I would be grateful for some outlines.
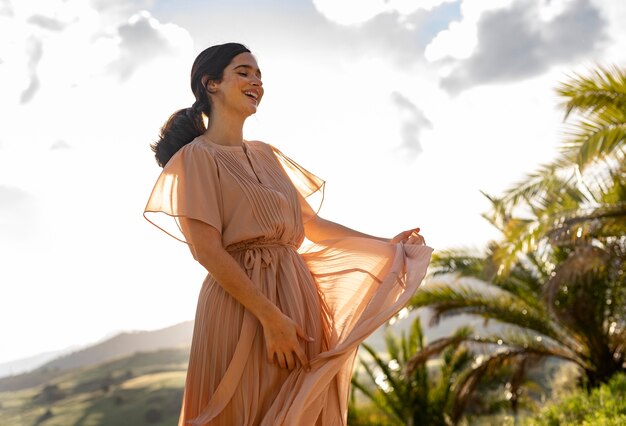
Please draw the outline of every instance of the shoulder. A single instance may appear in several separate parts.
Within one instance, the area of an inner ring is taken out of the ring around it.
[[[271,144],[256,140],[252,141],[246,141],[247,146],[261,157],[272,163],[281,163],[280,158],[284,156],[281,151]]]
[[[199,138],[195,138],[194,140],[182,147],[179,151],[184,158],[188,160],[195,159],[213,159],[214,162],[217,157],[218,149],[213,146],[205,142]]]
[[[257,152],[261,152],[272,157],[279,155],[283,154],[274,146],[268,143],[257,140],[252,140],[250,141],[246,141],[246,145]]]
[[[217,166],[217,158],[215,148],[196,138],[196,139],[180,148],[172,157],[168,162],[165,167],[170,168],[178,166],[187,168],[197,166],[206,166],[210,167],[214,165]]]
[[[274,148],[271,145],[265,142],[257,140],[246,140],[245,142],[247,146],[253,149],[269,151],[270,151]]]

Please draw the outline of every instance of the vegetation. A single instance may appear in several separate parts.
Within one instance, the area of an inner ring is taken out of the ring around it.
[[[42,424],[48,426],[83,425],[116,426],[125,424],[140,425],[169,425],[177,423],[179,414],[188,357],[188,348],[183,349],[170,349],[151,352],[139,352],[134,355],[92,367],[75,369],[66,372],[52,381],[17,391],[0,392],[0,424],[21,426]]]
[[[419,317],[413,321],[408,337],[403,332],[399,338],[391,331],[385,332],[386,353],[382,354],[375,351],[367,344],[362,345],[371,360],[360,359],[360,367],[365,373],[363,379],[357,369],[352,379],[353,395],[351,399],[349,425],[442,425],[457,424],[464,414],[475,417],[511,410],[516,411],[518,407],[534,409],[538,385],[525,374],[532,365],[527,359],[514,364],[502,361],[498,369],[488,369],[480,382],[468,384],[475,376],[474,369],[479,368],[481,355],[474,352],[462,342],[475,332],[470,326],[457,329],[453,336],[426,345]],[[357,404],[357,391],[365,397],[369,404]]]
[[[443,410],[450,421],[458,422],[464,414],[489,411],[474,399],[487,384],[497,387],[509,402],[508,408],[517,420],[521,402],[529,400],[528,368],[548,359],[560,359],[577,365],[583,373],[582,383],[600,395],[615,388],[603,386],[613,377],[626,369],[626,173],[626,72],[617,68],[599,68],[587,76],[575,75],[556,90],[563,101],[568,128],[560,156],[552,162],[544,165],[498,197],[486,195],[492,208],[483,216],[501,232],[501,238],[489,244],[483,253],[457,249],[438,252],[433,258],[430,281],[415,296],[410,304],[414,308],[428,307],[433,310],[432,323],[445,317],[466,314],[482,317],[489,326],[482,336],[459,330],[452,336],[433,342],[427,347],[417,344],[413,355],[396,357],[388,344],[389,358],[405,363],[407,372],[437,353],[438,348],[462,343],[483,350],[445,385],[449,396],[445,403],[429,401]],[[417,392],[411,386],[438,386],[387,369],[380,358],[372,357],[394,392],[385,392],[381,386],[368,397],[397,424],[413,424],[411,406],[417,411],[428,399],[426,391]],[[374,377],[372,370],[366,370],[371,381]]]
[[[360,363],[365,373],[365,381],[356,374],[352,378],[353,392],[358,389],[379,411],[378,418],[374,412],[367,415],[378,424],[401,425],[419,425],[426,424],[435,426],[448,424],[452,401],[451,387],[454,377],[462,371],[473,359],[472,353],[465,347],[453,347],[453,339],[446,345],[440,345],[433,353],[443,352],[441,364],[436,375],[432,373],[426,363],[426,358],[422,361],[409,364],[414,354],[425,349],[422,328],[418,317],[413,323],[407,337],[403,332],[400,338],[390,331],[385,332],[386,354],[379,354],[367,344],[362,345],[372,360],[372,364],[361,359]],[[458,336],[463,336],[472,330],[462,329],[457,331]],[[351,410],[358,412],[353,393]],[[359,424],[355,414],[351,424]]]
[[[620,373],[615,375],[605,384],[600,385],[589,393],[584,390],[578,390],[559,401],[548,404],[539,414],[536,419],[529,420],[525,423],[529,426],[554,426],[578,424],[582,425],[615,426],[626,424],[626,374]]]
[[[588,77],[578,75],[557,90],[563,98],[567,118],[576,113],[579,117],[570,127],[561,156],[510,189],[500,198],[488,196],[493,208],[484,217],[502,232],[502,238],[488,247],[484,255],[462,250],[451,250],[438,253],[434,258],[433,281],[415,296],[411,305],[416,308],[427,306],[434,309],[434,323],[446,315],[474,314],[504,326],[497,332],[483,338],[468,335],[468,340],[500,343],[501,349],[487,356],[468,378],[467,387],[479,380],[482,374],[501,365],[504,360],[555,357],[575,363],[583,369],[588,387],[596,387],[624,369],[626,360],[626,275],[624,268],[626,257],[626,165],[624,148],[626,139],[626,74],[623,70],[601,68]]]

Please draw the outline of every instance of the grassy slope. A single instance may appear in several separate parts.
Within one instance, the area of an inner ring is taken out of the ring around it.
[[[72,370],[47,382],[50,391],[56,385],[61,398],[55,401],[54,392],[43,393],[44,386],[37,386],[19,391],[0,393],[0,425],[23,426],[40,425],[51,426],[83,426],[168,425],[177,424],[189,352],[188,348],[139,353],[93,367]],[[150,409],[162,419],[151,423],[146,420],[146,414]],[[52,412],[53,416],[44,421],[38,420],[49,408]]]

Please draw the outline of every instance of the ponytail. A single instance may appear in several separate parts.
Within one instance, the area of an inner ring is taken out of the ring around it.
[[[200,104],[197,100],[192,107],[179,110],[172,114],[160,130],[159,140],[155,143],[151,144],[151,148],[155,155],[156,160],[160,167],[164,167],[172,156],[181,148],[185,145],[189,143],[195,138],[203,134],[206,130],[203,120],[203,111]]]

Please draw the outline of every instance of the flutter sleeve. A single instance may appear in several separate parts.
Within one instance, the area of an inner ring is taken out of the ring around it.
[[[272,149],[278,161],[293,184],[299,195],[301,208],[304,222],[309,220],[318,213],[323,202],[324,196],[325,181],[307,170],[281,152],[276,147],[272,146]]]
[[[222,232],[223,205],[217,165],[209,150],[202,146],[191,143],[182,148],[168,161],[159,177],[149,198],[144,213],[144,217],[156,226],[180,241],[189,243],[184,234],[180,221],[181,217],[199,220]]]

